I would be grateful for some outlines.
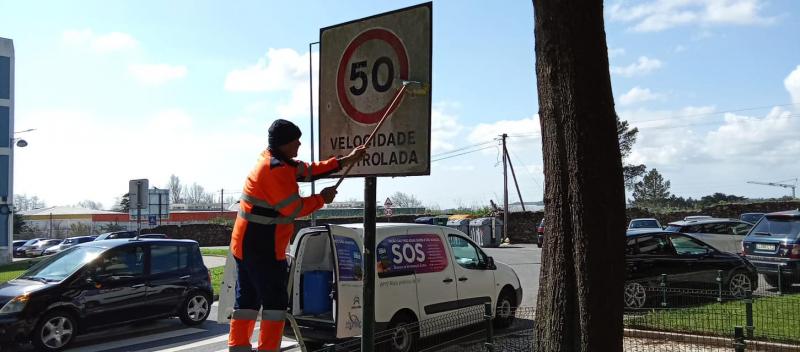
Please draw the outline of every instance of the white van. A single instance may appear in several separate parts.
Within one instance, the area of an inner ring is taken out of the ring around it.
[[[375,308],[376,330],[398,329],[393,335],[391,351],[410,351],[419,337],[441,332],[442,326],[435,329],[403,329],[402,326],[469,310],[477,313],[473,322],[463,318],[458,321],[462,326],[480,321],[483,317],[483,309],[474,309],[488,302],[492,304],[495,324],[500,327],[510,325],[514,318],[514,309],[521,303],[522,291],[519,279],[513,269],[504,264],[496,263],[462,232],[448,227],[423,224],[379,223],[376,227],[376,249]],[[331,342],[360,335],[361,325],[363,278],[363,224],[358,224],[320,226],[302,229],[295,237],[289,249],[289,255],[292,260],[290,272],[290,311],[299,325],[303,339],[319,342]],[[218,315],[220,322],[226,322],[232,309],[235,286],[235,266],[229,259],[222,284]]]

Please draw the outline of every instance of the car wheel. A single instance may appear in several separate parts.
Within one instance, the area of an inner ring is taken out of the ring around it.
[[[73,341],[78,330],[76,321],[71,314],[64,311],[54,311],[47,314],[40,320],[32,334],[32,341],[39,351],[59,351],[63,349]]]
[[[625,284],[624,289],[625,308],[640,308],[644,307],[647,300],[647,293],[645,287],[641,284],[637,282],[630,282]]]
[[[516,308],[516,301],[514,295],[509,293],[508,290],[503,290],[500,295],[497,302],[494,323],[495,327],[501,328],[505,328],[511,325],[515,318]]]
[[[385,346],[384,351],[399,352],[408,352],[416,350],[415,346],[419,337],[419,329],[416,319],[408,313],[399,313],[390,321],[388,333],[389,340],[383,345]]]
[[[752,284],[752,280],[750,276],[744,272],[736,271],[731,276],[728,283],[728,288],[734,298],[744,298],[747,294],[747,292],[752,292],[753,285]]]
[[[210,300],[206,294],[198,292],[194,292],[189,295],[182,305],[179,312],[179,317],[184,324],[192,326],[200,324],[207,319],[210,311]]]

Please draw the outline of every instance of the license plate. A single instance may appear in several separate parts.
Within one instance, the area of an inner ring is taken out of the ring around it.
[[[776,247],[772,244],[756,244],[756,250],[763,250],[774,251]]]

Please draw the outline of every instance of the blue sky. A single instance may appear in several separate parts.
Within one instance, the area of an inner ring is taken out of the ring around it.
[[[301,158],[308,159],[308,43],[318,40],[319,28],[419,3],[415,2],[237,1],[233,4],[205,1],[135,2],[82,1],[77,3],[0,1],[0,37],[13,38],[16,52],[16,129],[38,129],[18,136],[28,140],[29,146],[16,152],[15,193],[43,198],[50,205],[70,205],[89,198],[110,207],[115,198],[126,192],[128,179],[149,178],[152,186],[165,186],[170,174],[177,174],[185,184],[197,183],[209,190],[237,191],[266,141],[266,127],[276,116],[293,120],[305,130]],[[657,168],[671,181],[673,194],[696,197],[719,191],[757,198],[786,195],[783,189],[745,184],[747,180],[776,181],[800,177],[800,44],[800,4],[790,1],[734,0],[606,1],[606,28],[617,113],[642,131],[630,160]],[[536,91],[532,4],[528,2],[441,1],[433,3],[433,160],[430,176],[378,179],[379,200],[399,190],[414,195],[428,205],[442,207],[484,205],[491,199],[502,203],[502,167],[495,144],[481,144],[504,132],[513,135],[508,141],[524,200],[541,200],[543,180]],[[339,200],[363,198],[363,182],[349,178],[340,189]],[[458,156],[453,151],[469,146],[490,148]]]

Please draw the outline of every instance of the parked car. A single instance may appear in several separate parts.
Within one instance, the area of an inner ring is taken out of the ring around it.
[[[13,257],[17,257],[18,256],[17,251],[21,246],[25,244],[29,240],[14,240],[12,244],[13,244],[12,253]]]
[[[185,325],[201,324],[208,316],[212,300],[212,291],[209,272],[203,263],[198,243],[190,240],[108,240],[80,244],[45,259],[32,267],[19,278],[0,285],[0,342],[31,341],[38,351],[58,351],[67,347],[78,334],[150,319],[178,316]]]
[[[657,291],[648,289],[648,287],[660,287],[662,274],[667,274],[668,287],[707,289],[714,289],[718,287],[718,270],[722,270],[723,288],[728,291],[735,297],[744,297],[747,291],[756,290],[758,281],[756,268],[745,259],[735,254],[723,252],[704,242],[686,234],[666,231],[649,231],[636,230],[627,232],[626,257],[626,281],[624,289],[625,304],[626,308],[643,308]]]
[[[44,251],[49,248],[53,246],[58,245],[64,241],[61,239],[44,239],[40,240],[26,250],[26,257],[36,257],[44,255]]]
[[[756,266],[759,272],[763,274],[767,283],[774,287],[779,287],[779,267],[782,274],[780,282],[781,288],[787,288],[794,283],[800,283],[800,210],[794,210],[767,214],[762,217],[745,238],[743,242],[743,249],[745,257]]]
[[[733,253],[741,253],[741,243],[747,233],[754,225],[737,219],[711,218],[702,218],[704,219],[678,221],[669,223],[666,229],[668,231],[685,233],[690,235],[712,245],[716,248],[723,251]]]
[[[739,218],[740,220],[754,224],[759,220],[766,214],[764,213],[743,213],[742,215],[741,213]]]
[[[59,252],[76,245],[82,243],[89,242],[94,240],[94,238],[90,236],[77,236],[75,237],[71,237],[66,239],[61,243],[46,249],[44,252],[44,255],[51,255]]]
[[[544,217],[540,222],[537,228],[537,244],[539,248],[542,248],[543,244],[544,236]]]
[[[110,232],[101,234],[96,237],[95,241],[107,240],[111,239],[130,238],[134,238],[139,233],[136,231],[116,231],[114,232]]]
[[[395,329],[387,350],[398,351],[413,351],[416,341],[421,337],[482,321],[482,314],[477,314],[473,322],[466,316],[438,330],[411,328],[417,322],[446,315],[463,308],[491,303],[495,325],[508,326],[513,322],[515,309],[522,300],[522,288],[518,277],[512,268],[504,264],[497,263],[465,234],[453,228],[428,224],[378,223],[376,230],[375,264],[375,317],[377,331]],[[290,297],[293,297],[289,310],[303,331],[303,338],[320,342],[328,342],[360,335],[363,270],[362,248],[363,224],[348,224],[304,228],[296,235],[290,247],[290,254],[293,258],[290,271]],[[231,312],[235,293],[235,270],[225,269],[218,311],[219,321],[225,321]],[[232,268],[234,261],[230,257],[225,267]]]
[[[143,234],[139,236],[140,239],[144,239],[148,238],[153,239],[164,239],[169,238],[164,234]]]
[[[654,218],[635,218],[637,219],[632,219],[629,223],[628,229],[662,229],[662,227],[658,220]]]
[[[17,257],[26,257],[26,252],[28,248],[35,244],[39,241],[45,239],[43,238],[34,238],[29,240],[28,240],[22,245],[14,250],[14,256]]]

